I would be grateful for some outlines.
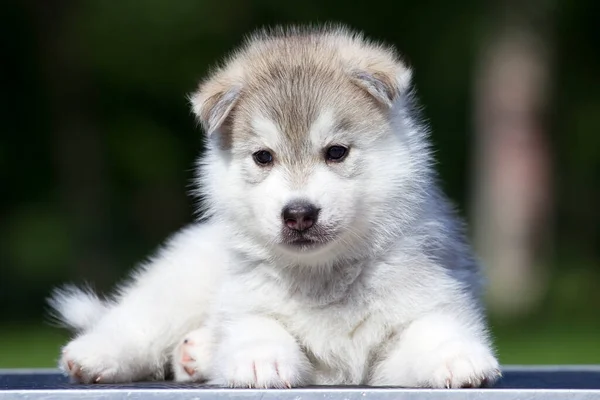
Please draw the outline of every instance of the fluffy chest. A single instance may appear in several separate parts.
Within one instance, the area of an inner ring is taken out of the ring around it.
[[[368,370],[374,356],[392,333],[392,328],[397,325],[395,314],[391,311],[389,291],[373,283],[379,282],[366,274],[344,275],[335,280],[310,280],[295,276],[296,279],[282,279],[281,275],[274,279],[258,270],[242,279],[236,279],[237,284],[235,289],[227,292],[235,293],[236,305],[232,310],[254,313],[274,318],[294,337],[310,359],[316,371],[316,384],[360,384],[366,381]]]
[[[368,368],[374,355],[390,333],[389,323],[386,319],[385,314],[371,304],[357,302],[345,301],[337,304],[317,307],[308,307],[294,302],[290,303],[276,314],[277,318],[296,339],[305,351],[315,368],[317,384],[331,384],[335,383],[358,384],[365,382]]]

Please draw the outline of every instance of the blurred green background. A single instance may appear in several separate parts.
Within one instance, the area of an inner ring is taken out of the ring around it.
[[[431,125],[444,188],[474,227],[473,234],[490,271],[492,295],[487,298],[501,362],[508,364],[600,363],[600,24],[600,3],[593,0],[516,1],[434,0],[359,1],[207,0],[113,0],[10,0],[2,3],[2,131],[0,142],[0,367],[52,367],[67,333],[49,325],[44,300],[53,286],[68,282],[88,282],[105,293],[171,233],[193,219],[194,203],[187,195],[193,175],[193,162],[201,148],[201,134],[191,115],[185,98],[210,67],[252,30],[267,24],[339,21],[397,46],[415,71],[415,80],[424,116]],[[511,146],[502,141],[511,136],[487,128],[509,121],[494,114],[494,96],[506,88],[503,79],[513,83],[503,104],[522,104],[512,94],[532,87],[533,107],[524,107],[523,134]],[[517,203],[485,200],[490,176],[482,173],[496,167],[508,188],[495,198],[535,199],[522,215],[536,214],[533,222],[519,215]],[[520,149],[519,162],[532,162],[523,171],[539,171],[522,186],[524,174],[485,164],[495,153],[507,166],[515,165],[504,148]],[[520,55],[523,68],[513,68],[501,45],[505,43],[527,43]],[[526,232],[523,237],[502,230],[502,211],[522,224],[512,232]],[[521,246],[515,250],[493,235],[499,235]],[[521,263],[510,258],[522,251]],[[496,141],[478,140],[484,137],[496,137]]]

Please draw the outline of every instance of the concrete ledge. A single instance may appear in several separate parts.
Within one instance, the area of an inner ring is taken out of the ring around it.
[[[120,385],[84,385],[72,384],[55,370],[0,370],[0,400],[17,399],[47,400],[62,399],[111,400],[122,399],[150,399],[154,400],[171,399],[200,400],[234,398],[239,399],[283,400],[320,399],[337,400],[400,399],[485,399],[496,400],[531,399],[561,399],[566,398],[580,400],[600,400],[600,365],[594,366],[509,366],[503,368],[504,376],[494,387],[482,389],[456,389],[444,390],[356,387],[313,387],[287,390],[237,389],[227,389],[194,384],[178,384],[171,382],[144,382]]]

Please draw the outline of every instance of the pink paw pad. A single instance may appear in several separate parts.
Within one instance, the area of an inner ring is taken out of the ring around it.
[[[186,338],[183,343],[181,363],[186,373],[191,377],[196,373],[196,367],[194,366],[196,361],[194,358],[189,355],[188,351],[189,347],[193,346],[194,342]]]

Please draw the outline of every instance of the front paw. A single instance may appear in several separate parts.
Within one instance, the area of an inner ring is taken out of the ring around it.
[[[220,359],[217,363],[213,380],[211,383],[219,385],[240,388],[290,388],[306,385],[310,367],[309,362],[296,343],[280,342],[282,343],[264,341],[244,344],[239,346],[234,346],[220,351]]]
[[[475,340],[457,339],[452,339],[430,347],[426,347],[421,343],[412,342],[400,348],[389,357],[376,366],[370,381],[370,385],[379,386],[421,387],[430,388],[458,388],[479,387],[493,384],[501,375],[498,362],[487,344]]]
[[[491,385],[501,376],[499,363],[491,351],[486,345],[479,343],[469,343],[461,341],[450,342],[442,346],[430,355],[432,372],[431,375],[430,386],[440,388],[472,388]]]
[[[489,347],[485,344],[460,340],[453,340],[441,345],[437,348],[428,353],[421,355],[420,360],[415,360],[415,376],[417,380],[417,386],[423,386],[435,388],[474,388],[493,384],[501,375],[499,364]]]

